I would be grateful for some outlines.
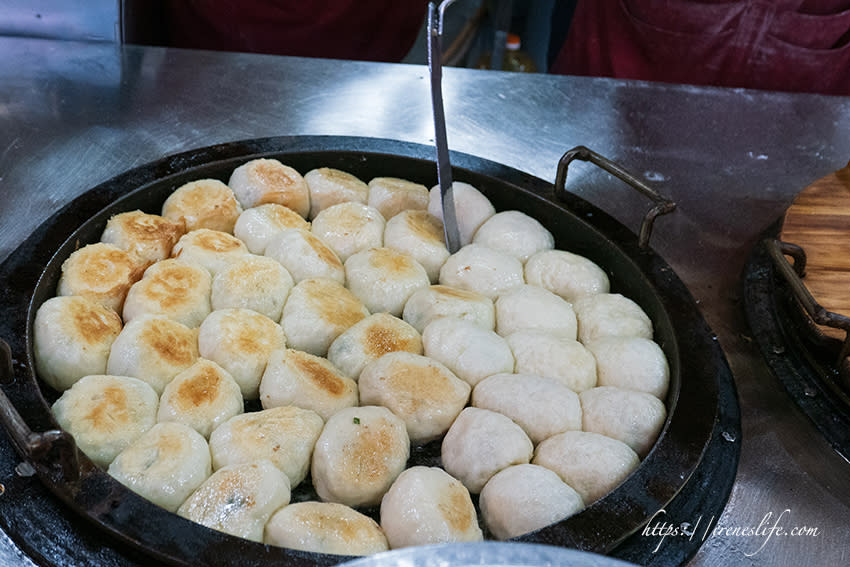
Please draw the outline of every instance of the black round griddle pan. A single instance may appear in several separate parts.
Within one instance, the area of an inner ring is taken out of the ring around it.
[[[211,530],[159,508],[126,489],[76,451],[70,436],[60,431],[49,408],[57,395],[36,378],[32,346],[32,322],[39,305],[54,295],[62,262],[79,246],[98,241],[108,218],[117,213],[137,209],[159,214],[163,201],[174,189],[191,180],[211,177],[227,181],[234,168],[253,158],[274,157],[304,173],[319,166],[343,169],[365,180],[380,176],[396,176],[432,186],[437,182],[432,147],[381,139],[320,136],[316,137],[277,137],[222,144],[181,153],[128,171],[80,195],[37,229],[0,267],[0,338],[9,343],[12,364],[5,372],[0,365],[3,391],[23,422],[5,421],[13,444],[44,485],[71,510],[93,523],[79,531],[111,534],[98,558],[107,565],[114,550],[130,564],[144,556],[175,565],[332,565],[350,557],[311,553],[258,544]],[[647,312],[655,325],[655,337],[670,362],[671,384],[667,400],[668,419],[655,446],[636,471],[618,488],[577,515],[517,539],[526,542],[552,544],[605,554],[620,549],[618,555],[645,563],[682,561],[693,554],[700,543],[681,538],[657,551],[658,540],[634,533],[660,510],[721,511],[731,489],[739,451],[740,427],[736,397],[729,368],[711,330],[707,326],[687,289],[668,265],[648,247],[640,246],[635,235],[607,214],[573,194],[555,196],[552,184],[505,166],[466,154],[452,153],[453,179],[473,184],[490,198],[497,210],[518,209],[536,218],[555,235],[556,247],[589,257],[609,273],[612,290],[635,300]],[[53,538],[0,513],[0,526],[28,553],[49,563]],[[426,447],[413,451],[413,460],[434,465],[440,450]],[[684,501],[679,492],[690,483],[692,493]],[[62,529],[78,530],[66,520]],[[37,504],[54,511],[55,504]]]

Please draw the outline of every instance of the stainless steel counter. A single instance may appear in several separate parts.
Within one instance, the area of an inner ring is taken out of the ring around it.
[[[850,562],[850,465],[834,453],[781,388],[749,339],[740,301],[740,272],[759,234],[779,216],[804,186],[847,163],[850,155],[850,99],[594,79],[447,69],[443,82],[450,148],[496,161],[551,181],[562,152],[581,143],[633,169],[678,203],[678,211],[657,221],[652,243],[689,287],[723,346],[737,382],[743,417],[743,444],[738,476],[728,506],[716,524],[730,531],[709,536],[691,565],[838,565]],[[427,75],[425,67],[49,41],[0,39],[0,262],[47,217],[74,197],[120,172],[178,151],[233,140],[282,135],[351,135],[433,143]],[[647,204],[628,189],[592,167],[578,165],[567,183],[572,190],[636,230]],[[734,528],[772,526],[785,509],[780,526],[818,528],[818,536],[778,537],[734,535]],[[18,560],[18,550],[0,533],[0,564]],[[699,518],[667,518],[677,523],[696,522]]]

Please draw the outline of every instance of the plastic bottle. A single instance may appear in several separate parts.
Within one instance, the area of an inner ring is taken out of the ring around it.
[[[508,71],[533,73],[537,71],[536,66],[530,56],[525,52],[521,50],[521,41],[519,36],[510,32],[507,37],[502,64],[502,70]],[[482,54],[478,62],[477,68],[482,69],[490,69],[490,52]]]

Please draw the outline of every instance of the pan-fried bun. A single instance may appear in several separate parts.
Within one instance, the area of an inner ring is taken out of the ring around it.
[[[434,285],[416,291],[407,301],[403,313],[403,319],[421,333],[430,322],[439,317],[452,317],[470,321],[487,330],[493,330],[495,326],[495,308],[492,300],[486,296],[477,292],[465,290],[443,285]]]
[[[122,330],[121,319],[115,312],[91,300],[78,296],[62,296],[49,299],[39,307],[33,324],[34,340],[33,346],[38,376],[57,391],[66,390],[82,377],[91,374],[105,374],[111,345]]]
[[[157,422],[176,422],[192,427],[207,439],[216,427],[230,418],[243,412],[243,400],[239,386],[229,374],[217,364],[205,359],[199,359],[196,363],[176,376],[163,390],[157,415]]]
[[[561,250],[546,250],[533,254],[525,263],[525,278],[528,284],[540,286],[560,296],[569,302],[573,303],[584,296],[608,292],[610,286],[608,277],[604,270],[590,260],[582,256]]]
[[[533,462],[556,472],[562,480],[577,491],[587,507],[618,486],[639,464],[639,459],[636,453],[623,442],[596,433],[580,431],[568,431],[549,438],[541,443],[537,448]]]
[[[642,391],[652,394],[663,401],[669,386],[669,367],[663,351],[657,343],[643,337],[601,337],[588,342],[586,346],[593,354],[597,362],[598,386],[614,386],[630,390]]]
[[[522,330],[505,337],[515,357],[517,373],[530,374],[557,379],[573,391],[578,392],[594,387],[597,383],[596,362],[592,354],[580,342],[537,330]]]
[[[401,473],[382,501],[380,511],[381,525],[392,549],[418,545],[481,541],[483,537],[469,492],[459,481],[440,468],[435,467],[415,466]]]
[[[333,342],[328,350],[327,359],[346,375],[356,380],[365,366],[369,363],[388,353],[401,351],[422,354],[423,348],[420,334],[411,326],[400,319],[387,313],[377,313],[363,319],[338,336]]]
[[[496,213],[495,209],[489,199],[474,187],[467,183],[455,181],[452,186],[459,231],[461,247],[471,243],[476,232],[481,225]],[[439,184],[430,190],[428,212],[442,221],[442,203]]]
[[[103,467],[108,466],[116,456],[155,424],[158,401],[157,395],[150,386],[138,379],[123,376],[91,375],[80,379],[53,404],[53,413],[61,427],[71,433],[80,449],[94,462]]]
[[[72,253],[62,264],[60,277],[57,288],[57,296],[84,296],[120,314],[130,286],[141,277],[145,266],[138,258],[112,244],[97,243],[84,246]]]
[[[265,529],[264,543],[292,549],[328,554],[360,556],[378,553],[389,549],[385,535],[377,523],[369,517],[347,506],[338,503],[309,501],[294,503],[278,510],[270,519]]]
[[[375,248],[353,254],[345,263],[345,271],[349,289],[366,305],[370,312],[387,312],[400,318],[407,300],[416,290],[430,286],[430,282],[425,268],[410,256],[389,248]]]
[[[335,252],[307,229],[287,229],[272,237],[265,251],[265,255],[278,261],[287,269],[296,283],[306,279],[317,278],[327,278],[341,283],[345,283],[345,271],[342,263]]]
[[[178,509],[178,515],[213,529],[239,537],[262,543],[264,527],[268,520],[275,511],[289,503],[291,494],[287,476],[267,460],[261,460],[255,462],[224,467],[213,473]]]
[[[410,445],[404,422],[385,407],[364,406],[343,409],[328,419],[315,447],[312,460],[311,475],[316,492],[323,501],[335,502],[354,507],[378,505],[386,492],[405,467],[409,456]]]
[[[445,243],[442,221],[423,210],[410,210],[401,212],[388,221],[384,233],[384,245],[409,255],[419,262],[425,268],[431,282],[436,283],[439,277],[440,269],[450,255]]]
[[[352,201],[367,204],[369,189],[368,185],[350,173],[331,168],[324,167],[309,171],[304,177],[310,192],[310,218],[315,219],[319,212],[335,204]]]
[[[574,489],[562,481],[556,473],[541,466],[530,464],[522,464],[507,468],[494,475],[482,489],[479,501],[482,516],[491,533],[501,540],[512,538],[544,527],[580,512],[584,507],[581,497]]]
[[[281,323],[290,347],[320,356],[326,355],[330,345],[339,335],[356,323],[369,315],[369,311],[355,295],[336,281],[320,278],[301,280],[292,290],[283,309]]]
[[[361,403],[379,405],[387,407],[404,421],[411,441],[417,443],[429,441],[445,433],[466,404],[471,388],[467,383],[457,377],[441,363],[420,355],[406,352],[393,352],[385,355],[366,366],[362,372],[358,384],[360,389]]]
[[[313,233],[333,250],[343,263],[351,255],[359,251],[382,246],[385,221],[377,209],[358,202],[347,202],[334,205],[322,210],[313,220],[311,229]]]
[[[588,343],[592,340],[600,337],[619,336],[633,336],[652,339],[653,335],[653,329],[652,322],[640,306],[630,299],[618,294],[609,294],[605,293],[586,297],[575,302],[573,306],[577,316],[579,340],[584,343]]]
[[[310,198],[309,189],[303,177],[294,169],[274,159],[261,158],[252,160],[234,169],[228,183],[242,207],[247,208],[265,204],[278,204],[283,205],[296,212],[302,217],[306,217],[310,209]]]
[[[290,228],[310,229],[310,223],[294,211],[282,205],[271,203],[258,206],[244,210],[237,220],[234,227],[234,235],[245,243],[251,253],[263,255],[269,242],[277,233]]]
[[[611,386],[602,386],[580,393],[582,408],[583,430],[599,433],[624,442],[642,458],[645,457],[655,442],[666,420],[666,408],[659,399],[648,393],[622,389]]]
[[[198,264],[192,264],[173,259],[167,259],[152,265],[146,270],[143,277],[130,288],[123,309],[123,317],[126,324],[143,314],[162,315],[179,322],[191,328],[198,327],[210,311],[211,277],[208,271]]]
[[[206,440],[192,428],[178,423],[160,423],[155,425],[122,451],[109,466],[108,473],[121,483],[148,500],[172,512],[176,512],[179,506],[212,474],[210,452]]]
[[[424,329],[422,336],[425,354],[445,365],[460,378],[474,386],[483,379],[494,374],[503,373],[513,373],[515,365],[514,356],[508,342],[493,331],[484,329],[469,321],[451,318],[437,318]]]
[[[172,256],[183,262],[199,264],[208,270],[214,276],[227,267],[229,263],[249,254],[246,245],[241,240],[225,232],[208,229],[198,229],[182,236],[172,251]]]
[[[491,217],[479,227],[475,234],[473,242],[507,253],[524,263],[535,253],[545,250],[550,250],[554,248],[554,236],[539,221],[519,211],[511,210],[498,213]]]
[[[443,466],[447,472],[462,482],[471,493],[479,493],[488,480],[496,473],[512,465],[527,463],[531,460],[533,452],[533,444],[521,427],[504,415],[488,410],[468,406],[460,414],[449,429],[442,442],[441,455]]]
[[[402,179],[390,177],[379,177],[372,179],[369,183],[368,205],[374,207],[388,220],[404,210],[427,210],[429,199],[428,189],[423,185]]]
[[[222,182],[215,179],[202,179],[187,183],[176,189],[165,201],[162,208],[162,216],[170,220],[184,224],[187,232],[205,228],[232,234],[235,222],[242,210],[232,190]]]
[[[272,320],[261,314],[248,309],[222,309],[213,312],[204,320],[199,329],[198,342],[200,356],[217,363],[229,373],[239,386],[244,399],[257,399],[259,394],[259,384],[270,355],[275,350],[285,348],[286,344],[282,328]]]
[[[577,339],[577,322],[575,313],[571,305],[559,296],[539,286],[523,285],[510,292],[499,297],[495,302],[496,320],[496,332],[502,336],[507,336],[519,330],[534,329],[556,334],[572,340]]]
[[[160,395],[163,389],[178,373],[192,365],[198,359],[197,332],[180,323],[162,316],[145,315],[137,318],[126,325],[113,343],[107,363],[107,373],[136,377],[148,383]]]
[[[213,310],[232,308],[251,309],[274,320],[279,321],[287,298],[294,284],[292,277],[282,265],[273,259],[262,256],[246,255],[233,261],[212,279],[211,303]]]
[[[180,222],[176,222],[157,215],[153,215],[137,210],[118,214],[110,218],[101,237],[101,242],[112,244],[135,255],[145,263],[153,263],[169,257],[172,249],[178,240],[185,232],[185,226]]]
[[[273,351],[260,384],[260,398],[263,408],[291,405],[313,410],[326,420],[332,415],[342,409],[357,405],[358,401],[357,383],[345,376],[329,362],[325,359],[308,353],[291,349]]]
[[[582,430],[582,412],[579,396],[556,379],[524,374],[498,374],[489,377],[478,383],[472,392],[472,406],[501,413],[520,425],[535,445],[553,435],[569,430]]]
[[[439,283],[457,288],[478,292],[494,300],[499,296],[509,292],[524,284],[523,275],[523,266],[515,257],[479,244],[473,243],[465,246],[448,258],[440,270]]]
[[[324,422],[320,416],[313,411],[292,406],[281,406],[260,411],[242,414],[233,417],[216,428],[211,434],[209,448],[212,455],[212,463],[215,470],[230,465],[268,459],[286,474],[290,482],[290,486],[294,488],[303,481],[307,473],[315,444],[322,430]]]

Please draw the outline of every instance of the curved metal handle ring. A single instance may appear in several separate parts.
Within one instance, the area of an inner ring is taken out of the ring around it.
[[[638,243],[641,248],[647,248],[656,217],[672,212],[676,208],[676,204],[668,198],[661,195],[618,164],[583,146],[578,146],[565,152],[559,161],[555,184],[555,193],[560,199],[566,192],[566,182],[569,164],[576,159],[593,163],[610,174],[626,183],[653,201],[654,205],[645,215],[641,224]]]

